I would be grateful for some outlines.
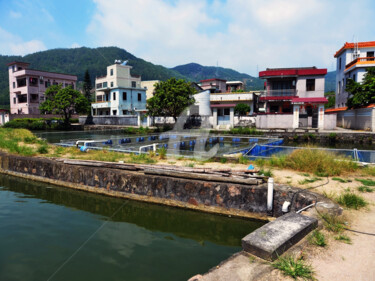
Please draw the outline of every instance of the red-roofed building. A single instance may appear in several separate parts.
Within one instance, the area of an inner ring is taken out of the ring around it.
[[[264,128],[292,128],[307,127],[324,128],[324,104],[328,102],[324,95],[325,76],[327,73],[327,69],[319,69],[315,67],[305,67],[301,68],[274,68],[259,72],[259,77],[265,80],[265,90],[259,99],[258,111],[259,115],[259,123],[257,120],[257,127]],[[280,118],[268,117],[265,115],[276,115],[284,115]],[[264,122],[260,119],[272,119],[272,122],[266,121]]]
[[[365,42],[350,43],[346,42],[333,56],[337,59],[336,76],[336,100],[335,107],[337,108],[346,106],[347,101],[348,97],[348,93],[345,91],[346,85],[348,79],[352,79],[357,82],[362,82],[365,74],[368,67],[375,67],[375,41],[369,41]]]

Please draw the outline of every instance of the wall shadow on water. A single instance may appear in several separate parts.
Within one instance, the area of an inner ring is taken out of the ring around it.
[[[22,194],[43,200],[47,203],[51,203],[92,213],[98,215],[103,216],[103,220],[113,215],[120,207],[125,202],[126,202],[119,212],[112,219],[112,221],[130,223],[149,230],[162,232],[171,233],[182,238],[192,239],[199,242],[208,241],[219,245],[232,246],[240,246],[240,242],[241,238],[264,224],[264,222],[241,219],[209,214],[188,210],[116,198],[74,190],[62,187],[53,186],[43,183],[26,180],[9,176],[0,176],[0,185],[6,190]]]

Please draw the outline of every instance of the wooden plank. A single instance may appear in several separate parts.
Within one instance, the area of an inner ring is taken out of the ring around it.
[[[197,180],[211,181],[218,182],[236,183],[240,184],[253,185],[257,185],[262,182],[261,181],[261,180],[253,178],[244,179],[238,178],[228,177],[224,177],[215,175],[211,175],[195,173],[188,173],[177,171],[169,171],[157,169],[145,169],[143,173],[148,174],[173,177],[192,179]]]

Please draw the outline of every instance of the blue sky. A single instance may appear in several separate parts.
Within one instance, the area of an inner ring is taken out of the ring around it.
[[[57,48],[115,46],[123,48],[135,55],[154,63],[170,67],[191,62],[195,62],[205,65],[218,65],[254,75],[268,67],[317,66],[333,70],[335,66],[333,55],[346,41],[375,41],[375,1],[369,0],[347,1],[343,0],[165,0],[31,0],[0,0],[0,55],[22,55],[48,49]]]

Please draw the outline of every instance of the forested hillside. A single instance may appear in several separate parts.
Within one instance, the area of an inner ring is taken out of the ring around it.
[[[245,84],[246,90],[258,90],[263,89],[264,81],[256,77],[253,77],[247,74],[240,73],[232,69],[212,66],[203,66],[199,64],[195,63],[190,63],[183,65],[177,66],[172,69],[189,78],[194,81],[198,82],[204,79],[217,78],[224,79],[230,81],[243,81]]]

